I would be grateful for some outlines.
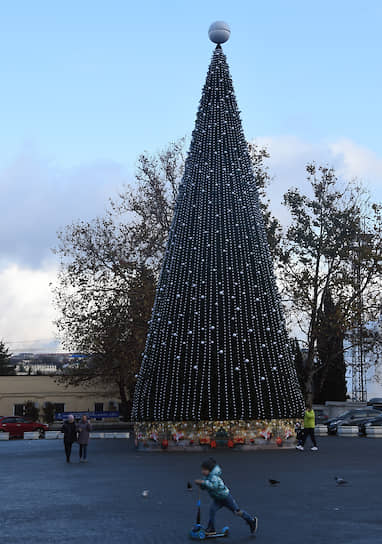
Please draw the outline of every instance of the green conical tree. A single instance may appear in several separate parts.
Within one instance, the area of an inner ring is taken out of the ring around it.
[[[11,354],[8,349],[5,345],[3,341],[0,340],[0,375],[4,376],[5,375],[15,375],[15,369],[10,364],[10,360]]]
[[[133,418],[137,421],[182,421],[289,418],[301,416],[303,401],[283,318],[247,144],[244,136],[227,61],[219,44],[214,52],[203,91],[184,175],[179,190],[175,211],[159,281],[142,364],[135,391]]]
[[[323,404],[327,401],[345,401],[347,396],[346,375],[346,366],[344,356],[344,334],[341,329],[339,315],[340,308],[334,303],[330,290],[327,290],[324,297],[323,310],[319,317],[319,331],[317,345],[321,369],[316,373],[314,383],[314,401],[319,404]]]

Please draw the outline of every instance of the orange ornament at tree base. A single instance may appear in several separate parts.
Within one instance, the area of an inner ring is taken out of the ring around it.
[[[277,446],[281,447],[283,443],[283,441],[281,437],[277,437],[275,441]]]

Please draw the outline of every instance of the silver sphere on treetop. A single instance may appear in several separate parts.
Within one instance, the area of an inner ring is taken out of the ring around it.
[[[209,39],[213,42],[217,44],[221,44],[227,42],[230,36],[231,31],[229,26],[226,22],[222,21],[217,21],[212,23],[208,31]]]

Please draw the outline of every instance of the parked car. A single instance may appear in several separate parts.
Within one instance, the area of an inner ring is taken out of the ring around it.
[[[382,410],[382,398],[371,398],[367,403],[368,406],[371,406],[375,408],[375,409]]]
[[[350,410],[334,418],[332,418],[327,421],[328,431],[329,434],[337,434],[338,426],[343,425],[351,425],[358,426],[358,424],[364,420],[381,415],[380,411],[375,409],[372,407],[367,407],[363,408]]]
[[[362,435],[366,435],[366,429],[371,426],[382,426],[382,414],[379,415],[379,416],[371,418],[367,418],[369,419],[363,421],[358,424],[359,429],[359,433]]]
[[[27,432],[38,431],[42,437],[49,428],[48,425],[40,422],[35,422],[27,419],[23,417],[15,416],[8,417],[0,417],[0,432],[9,432],[10,437],[23,437],[24,432]]]
[[[314,408],[315,416],[315,423],[317,424],[326,425],[328,420],[328,415],[326,412],[325,408]]]

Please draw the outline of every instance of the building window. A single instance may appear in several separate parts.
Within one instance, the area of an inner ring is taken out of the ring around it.
[[[96,414],[98,412],[103,412],[103,405],[104,407],[103,403],[95,403],[95,410]],[[102,420],[102,418],[100,417],[98,418],[97,416],[96,420]]]
[[[25,412],[25,405],[23,404],[15,404],[14,407],[14,416],[16,416],[23,417]]]
[[[64,403],[54,403],[54,407],[55,413],[60,413],[65,412],[65,407]]]

